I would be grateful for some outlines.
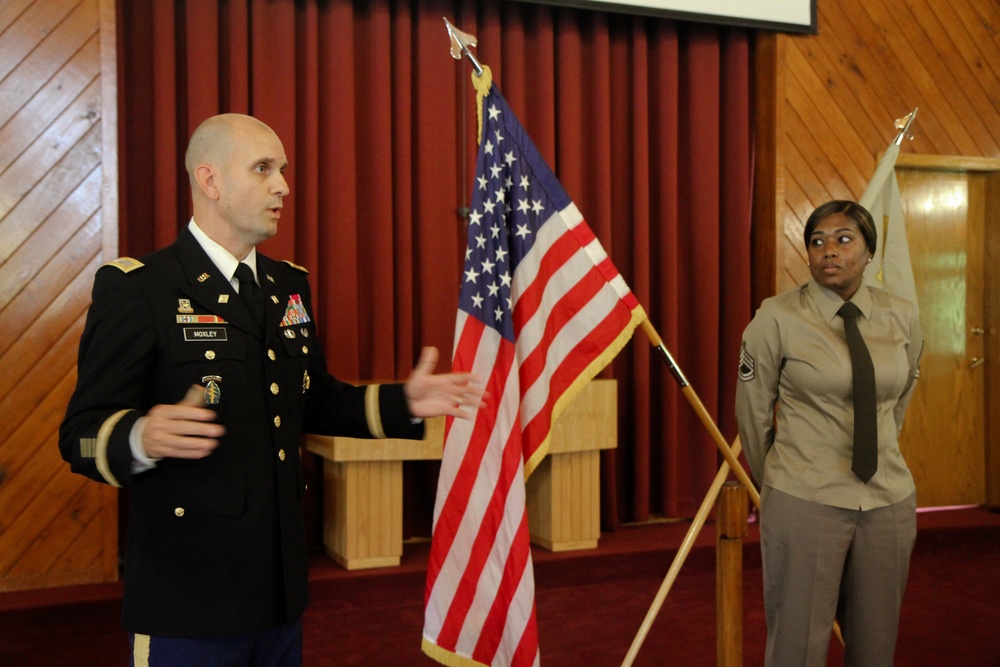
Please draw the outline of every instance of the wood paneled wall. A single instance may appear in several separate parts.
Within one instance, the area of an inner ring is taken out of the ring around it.
[[[0,5],[0,414],[0,591],[116,579],[117,575],[117,491],[71,474],[57,449],[58,427],[75,384],[77,348],[96,268],[117,247],[116,88],[114,0],[1,0]]]
[[[832,198],[860,199],[875,166],[876,158],[896,135],[892,122],[919,106],[913,141],[904,142],[902,151],[922,154],[1000,157],[1000,4],[994,0],[817,0],[818,35],[759,34],[756,53],[757,113],[755,212],[755,305],[765,297],[808,280],[801,229],[814,207]]]

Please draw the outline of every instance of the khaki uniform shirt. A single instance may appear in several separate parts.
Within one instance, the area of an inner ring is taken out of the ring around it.
[[[875,366],[878,425],[878,470],[866,485],[851,472],[853,434],[852,369],[842,318],[836,313],[844,301],[835,293],[812,282],[765,300],[744,333],[736,398],[736,413],[745,454],[756,482],[809,501],[849,509],[869,509],[893,504],[907,497],[916,488],[899,448],[897,437],[919,373],[919,361],[923,341],[917,311],[911,303],[877,288],[862,286],[851,299],[860,309],[859,327]]]

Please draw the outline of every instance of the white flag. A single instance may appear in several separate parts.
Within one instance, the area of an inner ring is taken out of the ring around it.
[[[883,289],[910,301],[917,307],[917,298],[898,184],[895,173],[895,163],[900,150],[899,145],[891,144],[881,160],[859,203],[871,213],[878,231],[876,253],[865,272],[865,283]]]

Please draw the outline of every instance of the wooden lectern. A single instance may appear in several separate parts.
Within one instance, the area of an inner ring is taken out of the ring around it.
[[[306,434],[306,449],[324,458],[324,542],[328,555],[348,570],[399,565],[402,552],[402,461],[440,459],[443,447],[444,418],[427,419],[425,439],[420,441],[392,439],[372,440]],[[528,523],[532,542],[552,551],[596,548],[600,534],[599,450],[616,447],[617,425],[616,380],[595,380],[589,383],[555,423],[548,454],[527,482]]]

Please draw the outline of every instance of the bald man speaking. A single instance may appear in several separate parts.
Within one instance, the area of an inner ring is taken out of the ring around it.
[[[422,438],[422,418],[445,414],[467,419],[471,414],[458,406],[480,406],[482,385],[469,374],[433,374],[438,352],[426,348],[408,380],[403,384],[351,386],[329,374],[316,330],[306,269],[289,262],[276,261],[256,252],[256,245],[277,233],[289,187],[283,175],[288,164],[281,141],[267,125],[247,115],[225,114],[204,120],[190,138],[185,162],[191,185],[193,217],[172,245],[139,260],[122,257],[99,268],[79,352],[77,385],[60,430],[60,451],[72,470],[103,483],[132,489],[125,562],[122,623],[131,636],[133,665],[301,665],[302,657],[301,617],[307,605],[307,553],[303,514],[304,481],[298,456],[302,432],[355,437]]]

